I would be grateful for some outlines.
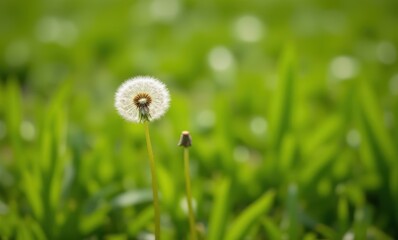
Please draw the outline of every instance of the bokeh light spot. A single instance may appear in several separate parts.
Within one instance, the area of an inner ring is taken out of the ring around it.
[[[257,135],[261,135],[265,134],[268,126],[267,121],[262,117],[254,117],[250,122],[250,128],[253,133]]]
[[[66,20],[61,20],[54,17],[43,17],[38,23],[36,30],[36,35],[40,42],[49,43],[53,42],[64,46],[68,46],[74,43],[78,35],[78,31],[76,25],[70,21]]]
[[[344,237],[343,235],[343,240],[354,240],[355,238],[355,236],[353,232],[349,231],[350,232],[345,233]]]
[[[357,147],[360,145],[360,136],[359,132],[355,129],[350,129],[346,136],[346,140],[349,146],[356,148]]]
[[[141,232],[138,236],[138,240],[155,240],[155,235],[153,233],[145,232]]]
[[[208,62],[211,68],[217,71],[222,71],[226,70],[231,67],[234,61],[234,58],[231,52],[228,48],[222,46],[218,46],[218,47],[213,48],[210,52],[208,56]]]
[[[395,123],[394,116],[394,114],[392,112],[388,111],[384,113],[384,122],[386,127],[389,128],[393,128]]]
[[[264,27],[262,23],[257,17],[249,15],[244,16],[240,17],[235,21],[234,28],[234,32],[236,37],[241,40],[247,42],[254,42],[258,41],[262,38],[264,30]]]
[[[396,58],[396,49],[394,45],[392,43],[384,41],[384,42],[379,43],[376,48],[376,52],[378,60],[381,62],[385,64],[392,64],[395,62]]]
[[[183,212],[187,215],[188,215],[188,206],[187,199],[188,198],[184,197],[180,199],[180,206]],[[197,207],[197,203],[196,199],[192,198],[191,200],[193,211],[196,212]]]
[[[394,95],[398,95],[398,74],[395,74],[390,80],[389,84],[390,92]]]
[[[357,61],[353,58],[348,56],[340,56],[335,58],[331,61],[330,68],[332,75],[338,79],[345,80],[356,76],[358,72],[358,65]]]
[[[20,126],[20,132],[21,136],[24,140],[31,141],[35,138],[36,130],[35,131],[35,126],[29,121],[23,121]]]
[[[250,152],[248,148],[244,146],[237,146],[234,148],[233,155],[235,160],[239,162],[243,162],[249,160],[250,154]]]
[[[177,17],[179,12],[180,12],[180,4],[178,0],[155,0],[151,3],[150,8],[150,10],[152,14],[152,16],[155,20],[168,22],[173,20]]]
[[[213,126],[215,122],[215,116],[213,111],[209,110],[203,110],[199,112],[196,118],[196,121],[199,126],[203,128],[209,128]]]

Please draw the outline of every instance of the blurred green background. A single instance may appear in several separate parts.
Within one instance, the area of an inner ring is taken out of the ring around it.
[[[151,124],[151,132],[158,169],[161,196],[162,232],[164,239],[187,239],[189,229],[185,206],[182,149],[176,146],[182,130],[190,130],[193,140],[191,151],[191,176],[199,230],[203,238],[212,240],[229,239],[398,239],[398,74],[397,55],[398,33],[398,1],[390,0],[336,1],[192,0],[91,0],[83,1],[69,0],[2,0],[0,7],[0,239],[152,239],[153,223],[149,168],[143,126],[126,122],[117,113],[113,106],[114,92],[124,80],[137,75],[152,75],[166,83],[171,93],[171,108],[165,117]]]

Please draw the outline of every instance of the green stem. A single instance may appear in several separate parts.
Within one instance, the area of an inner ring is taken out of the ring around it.
[[[156,240],[160,240],[160,212],[158,196],[158,187],[157,182],[156,167],[153,153],[152,148],[149,131],[149,126],[148,121],[144,121],[146,140],[147,144],[147,148],[149,156],[150,165],[152,180],[153,201],[155,217],[155,238]]]
[[[189,215],[189,219],[191,232],[191,240],[197,240],[196,231],[196,226],[194,214],[192,206],[192,197],[190,181],[190,176],[189,157],[189,151],[188,147],[184,147],[184,159],[185,171],[185,175],[187,199]]]

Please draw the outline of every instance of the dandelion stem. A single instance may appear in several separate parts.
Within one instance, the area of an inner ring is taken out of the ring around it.
[[[158,188],[156,171],[156,167],[153,153],[152,148],[149,131],[149,126],[148,121],[144,121],[146,140],[147,144],[147,148],[149,156],[150,165],[152,181],[153,201],[155,217],[155,238],[156,240],[160,240],[160,212],[158,196]]]
[[[184,147],[184,157],[185,173],[186,189],[188,208],[189,214],[189,218],[191,233],[191,240],[197,240],[196,231],[196,226],[194,214],[192,206],[192,197],[190,181],[190,176],[189,157],[189,149],[188,147]]]

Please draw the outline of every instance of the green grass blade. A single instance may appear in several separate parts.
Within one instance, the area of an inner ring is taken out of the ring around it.
[[[130,236],[135,236],[142,230],[151,222],[154,217],[154,214],[153,207],[151,206],[142,210],[128,225],[128,232]]]
[[[348,201],[345,196],[340,196],[342,197],[339,197],[337,205],[337,214],[339,225],[339,231],[340,237],[343,237],[344,233],[349,229],[349,205]]]
[[[280,229],[270,218],[266,217],[264,217],[262,221],[262,223],[264,227],[266,234],[267,232],[268,239],[282,239],[282,233]]]
[[[279,149],[284,133],[290,130],[293,108],[294,76],[293,62],[294,58],[292,48],[287,48],[282,58],[282,62],[280,65],[281,67],[277,84],[277,88],[275,93],[273,105],[270,122],[271,128],[271,133],[270,131],[271,139],[271,143],[274,149]]]
[[[230,196],[231,180],[227,178],[221,181],[216,189],[215,194],[216,192],[214,203],[211,214],[209,223],[209,227],[208,240],[216,240],[223,239],[223,235],[225,230],[226,223],[228,218],[228,211],[230,203]]]
[[[311,155],[314,150],[334,140],[336,136],[339,136],[343,127],[343,123],[342,119],[340,115],[334,115],[329,117],[321,123],[319,127],[315,128],[312,132],[308,134],[307,140],[302,143],[304,148],[304,155]]]
[[[286,211],[285,220],[287,223],[286,228],[286,232],[288,236],[289,239],[293,240],[298,239],[299,233],[299,224],[298,193],[298,189],[296,185],[293,184],[288,187],[287,197],[286,200]]]
[[[22,98],[20,88],[17,79],[13,78],[9,78],[8,83],[5,88],[5,92],[6,96],[3,98],[6,102],[5,107],[6,111],[5,117],[8,134],[13,149],[13,153],[16,159],[20,160],[16,163],[23,165],[21,154],[22,154],[20,134],[20,128],[22,120]]]
[[[33,174],[27,170],[26,170],[22,172],[22,176],[25,193],[27,199],[32,210],[33,214],[34,217],[39,220],[42,220],[44,212],[44,208],[40,193],[42,192],[42,183],[41,179],[36,176],[38,175]]]
[[[305,185],[305,189],[309,189],[313,188],[318,181],[325,173],[329,173],[328,170],[330,166],[334,163],[333,161],[339,153],[340,145],[333,143],[335,144],[330,144],[321,148],[314,150],[312,158],[317,160],[316,161],[308,162],[304,168],[299,172],[303,187]]]
[[[365,206],[363,206],[365,207],[360,207],[356,209],[354,216],[354,229],[355,239],[367,239],[367,234],[371,219],[370,209],[369,211],[368,207]]]
[[[398,190],[395,188],[398,184],[397,176],[393,174],[398,172],[398,165],[396,162],[398,155],[395,144],[392,139],[385,124],[382,111],[378,103],[375,95],[367,83],[363,82],[360,89],[361,117],[361,124],[363,132],[363,146],[367,146],[367,149],[361,148],[365,159],[370,159],[376,170],[381,181],[381,186],[378,193],[382,200],[381,208],[391,213],[389,216],[393,225],[398,224],[398,208],[395,203],[398,199]]]
[[[281,146],[281,150],[279,155],[280,157],[280,161],[278,161],[278,163],[279,171],[284,175],[282,176],[287,176],[288,179],[295,176],[295,174],[292,174],[291,171],[292,170],[295,163],[295,161],[297,157],[297,144],[295,139],[291,134],[287,134],[283,139],[282,145]]]
[[[229,228],[225,239],[230,240],[235,240],[244,239],[245,234],[251,229],[262,216],[264,216],[271,207],[274,200],[275,195],[275,191],[270,190],[264,194],[257,200],[245,209],[234,221]]]
[[[170,172],[159,164],[158,165],[157,172],[159,181],[160,197],[161,201],[161,205],[166,206],[169,210],[176,211],[178,210],[175,207],[175,202],[177,202],[177,197],[175,186],[176,186],[173,178]]]
[[[132,190],[124,192],[116,196],[112,199],[110,203],[112,207],[113,208],[118,209],[116,208],[121,208],[128,207],[143,203],[152,201],[152,192],[148,189],[149,190],[145,189],[146,190]]]
[[[377,103],[376,97],[367,84],[363,83],[361,87],[361,94],[360,99],[364,116],[364,119],[368,122],[370,132],[382,155],[387,161],[393,162],[397,157],[397,151],[396,146],[391,139],[386,128],[382,112],[380,108]]]

